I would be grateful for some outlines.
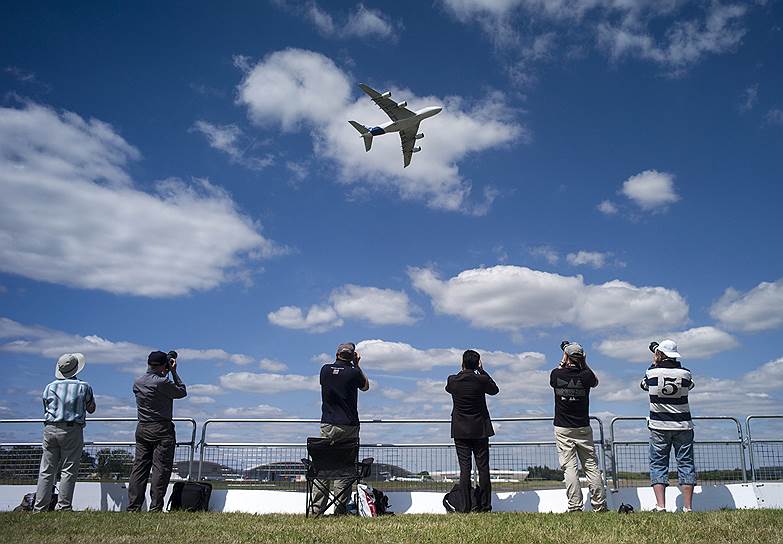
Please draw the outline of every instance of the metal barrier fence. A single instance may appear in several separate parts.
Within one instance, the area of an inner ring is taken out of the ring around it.
[[[305,490],[304,468],[299,459],[307,457],[304,427],[308,424],[310,436],[318,436],[318,419],[212,419],[205,422],[202,427],[198,473],[198,479],[218,480],[231,487],[251,486],[282,490]],[[459,468],[453,442],[373,443],[362,439],[359,458],[373,457],[375,461],[368,481],[379,483],[384,491],[396,490],[439,491],[448,490],[458,481]],[[560,471],[555,439],[527,441],[501,441],[496,436],[490,446],[490,465],[493,490],[508,491],[562,486],[563,475]],[[227,424],[274,426],[292,425],[298,427],[296,442],[282,443],[208,440],[208,430],[216,425]],[[361,420],[363,434],[373,435],[376,427],[383,425],[423,425],[440,427],[451,424],[449,419],[398,419],[394,420]],[[552,417],[522,417],[518,418],[497,418],[492,421],[504,430],[500,434],[509,436],[506,427],[520,424],[545,426],[547,435],[552,437]],[[595,442],[602,470],[605,474],[604,436],[603,423],[597,418],[591,418],[597,430]]]
[[[747,481],[747,474],[742,427],[737,418],[726,416],[694,416],[693,419],[697,421],[734,423],[729,434],[733,436],[725,440],[694,440],[694,454],[699,483],[712,485]],[[646,417],[614,417],[610,425],[610,435],[612,466],[612,484],[615,491],[621,487],[633,487],[649,485],[649,442],[645,423],[645,436],[643,440],[617,440],[615,430],[616,422],[627,421],[646,422]],[[669,471],[672,482],[677,480],[674,455],[671,454]]]
[[[84,449],[82,455],[78,478],[82,481],[126,481],[131,471],[136,443],[132,441],[93,441],[89,439],[89,432],[94,424],[108,424],[137,423],[136,418],[89,418],[85,434]],[[0,484],[28,484],[37,482],[42,451],[41,440],[24,442],[0,441]],[[196,422],[191,418],[174,418],[175,422],[187,423],[190,428],[189,440],[177,440],[173,478],[191,479],[196,443]],[[43,419],[0,419],[0,427],[7,425],[43,425]]]
[[[748,453],[751,469],[752,481],[760,481],[779,480],[783,479],[783,416],[777,415],[751,415],[746,418],[746,430]],[[752,422],[755,420],[773,421],[778,424],[774,431],[776,438],[753,438],[752,431]]]

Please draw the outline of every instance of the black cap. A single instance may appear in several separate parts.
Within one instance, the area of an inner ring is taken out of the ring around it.
[[[148,365],[164,365],[168,362],[167,354],[161,351],[154,351],[149,354],[148,359]]]

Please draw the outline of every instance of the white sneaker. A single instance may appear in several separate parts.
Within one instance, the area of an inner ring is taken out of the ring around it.
[[[667,512],[666,508],[664,507],[660,507],[656,505],[651,510],[651,512]]]
[[[689,513],[693,512],[692,508],[683,507],[682,512],[685,513]]]

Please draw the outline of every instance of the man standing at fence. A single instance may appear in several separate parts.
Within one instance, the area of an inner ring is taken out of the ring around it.
[[[57,361],[55,371],[56,380],[47,385],[42,396],[44,411],[43,454],[41,459],[34,511],[39,512],[47,510],[51,502],[53,489],[58,472],[61,473],[57,510],[72,510],[72,501],[83,450],[83,429],[86,423],[86,412],[95,413],[96,405],[91,385],[75,376],[85,368],[85,357],[82,353],[63,354]]]
[[[145,499],[147,483],[151,476],[149,512],[161,512],[164,505],[164,499],[171,476],[176,446],[175,427],[173,421],[173,400],[186,397],[186,387],[177,373],[177,353],[173,351],[166,353],[155,351],[148,356],[148,371],[134,381],[133,389],[137,404],[138,422],[135,436],[136,446],[134,462],[128,485],[128,511],[140,511]],[[170,371],[172,379],[167,378]]]
[[[369,381],[360,367],[360,356],[354,343],[342,343],[337,348],[335,362],[323,365],[320,374],[320,380],[322,399],[322,413],[320,429],[320,437],[335,440],[359,440],[358,391],[369,391]],[[352,485],[353,480],[335,480],[335,495],[342,498],[335,505],[335,515],[345,514],[347,503],[350,493],[345,491],[346,487]],[[327,501],[327,496],[320,488],[330,489],[331,481],[320,481],[321,485],[316,486],[313,499],[311,514],[319,515]],[[356,462],[354,458],[349,462]]]
[[[588,480],[593,512],[604,512],[608,510],[606,502],[606,492],[596,457],[593,434],[589,417],[589,399],[590,389],[598,386],[598,379],[587,363],[583,347],[575,342],[564,341],[561,345],[563,356],[559,366],[550,373],[550,385],[554,388],[555,405],[554,432],[557,444],[560,465],[564,475],[569,512],[581,512],[583,507],[583,498],[578,473],[578,461],[581,465]]]
[[[653,341],[649,347],[653,354],[653,364],[646,372],[640,385],[643,390],[649,391],[650,411],[648,421],[650,432],[650,477],[656,500],[654,511],[666,512],[665,493],[668,483],[670,450],[674,449],[677,465],[679,484],[683,497],[683,512],[692,511],[692,500],[696,477],[693,446],[694,437],[693,426],[688,400],[689,391],[694,387],[690,371],[682,367],[678,359],[680,355],[675,341],[667,339],[659,343]]]
[[[463,355],[461,372],[449,376],[445,390],[452,395],[453,407],[451,418],[451,435],[454,441],[460,469],[460,478],[459,482],[463,512],[479,511],[484,512],[491,511],[491,491],[489,457],[489,437],[493,436],[494,432],[486,402],[486,395],[496,395],[499,391],[498,387],[490,376],[484,369],[479,353],[473,350],[466,350]],[[474,500],[471,487],[472,457],[474,457],[479,475],[479,496]]]

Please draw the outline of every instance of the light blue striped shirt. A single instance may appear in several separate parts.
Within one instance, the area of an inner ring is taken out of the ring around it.
[[[95,400],[91,386],[86,382],[74,377],[69,379],[58,379],[47,385],[42,396],[46,423],[52,423],[73,422],[85,426],[86,407]]]

